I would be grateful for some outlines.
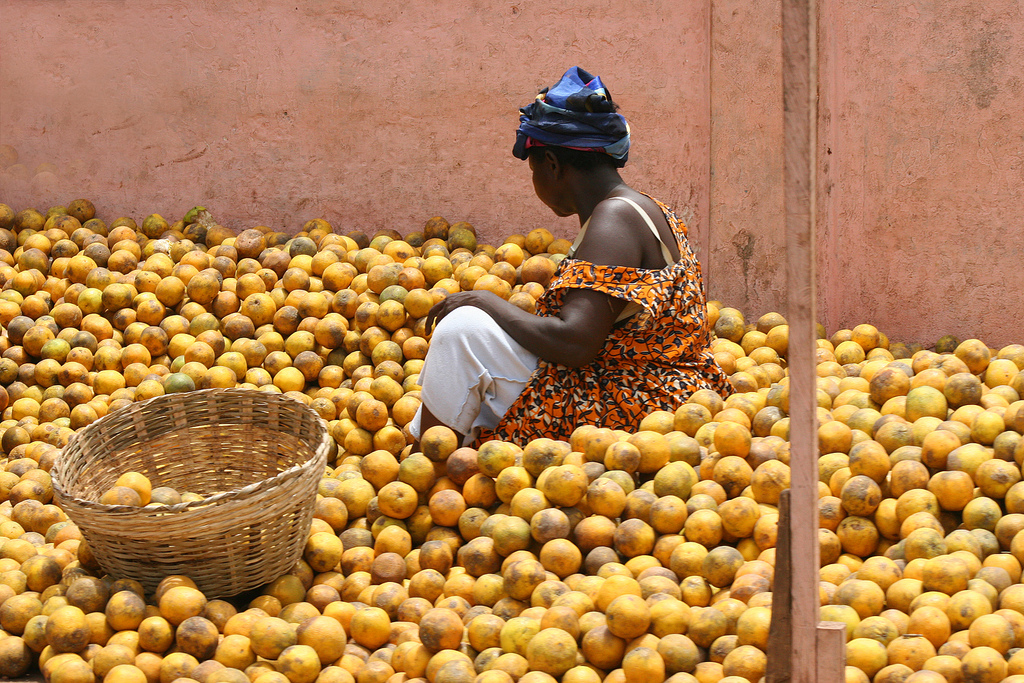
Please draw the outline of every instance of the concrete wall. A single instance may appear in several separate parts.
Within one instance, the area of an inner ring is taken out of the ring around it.
[[[555,218],[533,195],[527,168],[509,154],[519,107],[574,63],[601,74],[632,124],[635,144],[625,178],[682,210],[704,265],[710,295],[755,315],[785,308],[779,1],[695,0],[454,2],[286,3],[274,0],[47,0],[0,0],[0,143],[16,147],[21,163],[0,173],[0,200],[20,209],[91,197],[106,218],[157,212],[172,220],[195,204],[205,204],[224,224],[240,229],[261,223],[294,231],[309,217],[327,217],[339,230],[418,229],[432,214],[473,222],[487,240],[544,225],[562,237],[574,234],[575,221]],[[1024,342],[1023,204],[1016,189],[1024,170],[1023,113],[1024,19],[1013,0],[957,0],[872,4],[859,0],[820,0],[819,317],[830,330],[872,321],[897,340],[932,342],[943,334],[979,336],[992,345]]]
[[[708,293],[753,316],[786,307],[784,204],[783,200],[783,134],[781,52],[781,6],[778,0],[751,3],[743,0],[714,0],[711,25],[712,45],[709,88],[711,95],[711,197],[709,237]]]
[[[648,0],[632,10],[613,0],[476,2],[424,0],[340,2],[109,0],[0,0],[0,142],[14,145],[30,170],[47,161],[59,167],[57,176],[35,185],[4,180],[8,204],[63,203],[80,194],[94,199],[106,216],[160,214],[177,219],[194,204],[204,204],[224,224],[237,229],[263,224],[297,230],[308,218],[325,217],[339,229],[418,229],[433,215],[471,222],[491,238],[544,226],[567,236],[579,226],[556,218],[534,197],[527,164],[510,156],[519,109],[574,64],[601,75],[630,119],[636,142],[627,176],[637,185],[707,220],[708,178],[707,6],[705,1]]]
[[[822,300],[830,328],[877,320],[893,338],[931,341],[948,332],[962,338],[978,335],[990,345],[1024,341],[1024,229],[1024,207],[1020,188],[1024,175],[1024,91],[1021,74],[1024,63],[1024,20],[1019,2],[964,0],[929,0],[910,3],[869,3],[850,0],[824,0],[822,22],[821,134],[822,174],[820,263]]]

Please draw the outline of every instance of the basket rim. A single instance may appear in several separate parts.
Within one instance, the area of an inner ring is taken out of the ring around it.
[[[80,507],[99,512],[107,512],[127,516],[153,516],[184,512],[211,506],[259,493],[280,484],[317,465],[325,467],[330,433],[326,422],[308,406],[294,398],[286,395],[236,387],[194,390],[186,393],[209,395],[231,394],[251,396],[258,395],[263,398],[274,396],[270,401],[292,402],[315,419],[319,433],[319,442],[312,456],[304,462],[293,466],[272,476],[229,491],[222,491],[197,501],[184,502],[171,505],[161,504],[151,504],[146,506],[112,505],[77,497],[67,492],[61,482],[66,461],[65,452],[79,440],[79,435],[86,435],[98,429],[97,425],[108,417],[119,415],[126,411],[144,409],[147,405],[169,400],[167,396],[174,396],[178,394],[164,394],[119,409],[88,425],[74,434],[65,446],[51,471],[51,482],[55,495],[63,502],[70,502]]]

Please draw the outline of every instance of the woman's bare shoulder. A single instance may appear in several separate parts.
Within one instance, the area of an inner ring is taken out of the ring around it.
[[[576,253],[576,257],[600,265],[616,265],[632,267],[641,267],[644,251],[641,230],[649,232],[639,214],[626,202],[607,199],[597,205],[588,221],[585,236]]]
[[[672,230],[660,205],[648,196],[630,189],[628,193],[607,198],[594,208],[583,244],[592,239],[606,245],[613,245],[623,256],[630,255],[627,263],[622,259],[614,261],[615,264],[636,267],[662,267],[661,246],[651,231],[645,219],[631,203],[622,199],[629,199],[641,208],[658,231],[660,238],[668,247],[674,258],[678,258],[676,245]],[[577,253],[580,258],[584,258],[581,245]]]

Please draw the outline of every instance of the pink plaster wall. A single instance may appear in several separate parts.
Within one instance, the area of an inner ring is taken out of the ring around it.
[[[707,3],[648,0],[631,8],[613,0],[584,0],[575,2],[428,0],[346,3],[252,0],[189,2],[182,0],[0,0],[0,142],[15,146],[31,171],[44,162],[57,165],[57,177],[35,182],[3,178],[4,201],[17,206],[64,203],[77,196],[92,197],[104,216],[160,214],[174,220],[195,204],[205,204],[222,223],[240,230],[260,223],[296,231],[308,218],[325,217],[340,230],[392,228],[409,233],[434,215],[471,222],[490,240],[544,226],[561,236],[573,235],[579,223],[554,217],[534,196],[526,164],[510,156],[519,109],[574,64],[601,75],[631,122],[635,142],[627,180],[688,212],[700,231],[707,225],[708,180]]]
[[[1024,229],[1024,208],[1020,188],[1024,175],[1024,91],[1020,74],[1024,65],[1024,19],[1018,2],[959,0],[950,2],[868,3],[861,0],[821,0],[819,42],[818,317],[829,332],[870,321],[896,340],[932,344],[939,336],[979,337],[992,346],[1024,342]],[[780,2],[712,0],[710,90],[712,117],[709,257],[707,266],[709,294],[754,316],[769,310],[786,310],[783,202]]]
[[[1024,175],[1024,88],[1020,77],[1024,60],[1024,21],[1018,1],[958,0],[871,4],[854,0],[824,0],[822,4],[822,163],[819,254],[821,307],[829,330],[872,320],[895,339],[930,342],[947,333],[963,338],[977,336],[992,346],[1024,341],[1024,229],[1024,204],[1020,190]]]
[[[533,195],[525,165],[509,155],[518,108],[575,63],[602,75],[632,124],[635,145],[625,178],[676,206],[691,222],[691,237],[705,266],[709,294],[754,316],[785,308],[779,0],[757,3],[734,0],[587,0],[482,2],[447,0],[339,4],[241,0],[230,3],[170,0],[0,0],[0,143],[17,147],[23,165],[0,173],[0,200],[22,209],[91,197],[105,218],[158,212],[173,220],[197,202],[208,206],[223,223],[237,229],[263,224],[295,230],[308,218],[324,216],[340,230],[417,229],[432,214],[473,222],[488,241],[541,226],[571,237],[577,224],[553,217]],[[1024,95],[1019,74],[1024,63],[1024,21],[1014,0],[959,0],[872,4],[861,0],[820,0],[819,317],[829,330],[872,321],[896,340],[931,342],[943,334],[980,337],[993,346],[1024,340],[1023,206],[1017,188],[1024,174]]]
[[[785,252],[782,170],[783,133],[781,61],[781,3],[777,0],[753,3],[743,0],[714,0],[711,27],[713,40],[709,88],[711,95],[711,172],[708,289],[711,295],[754,316],[785,307],[786,283],[784,274]]]

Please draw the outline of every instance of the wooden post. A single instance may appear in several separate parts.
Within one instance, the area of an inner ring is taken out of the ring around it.
[[[815,192],[817,105],[817,0],[782,0],[782,36],[784,127],[784,167],[789,338],[788,355],[791,459],[791,489],[781,497],[772,620],[766,676],[767,683],[839,683],[843,680],[845,632],[830,624],[819,624],[819,584],[816,366],[815,253]]]
[[[821,683],[842,683],[845,679],[845,659],[846,625],[839,622],[828,621],[819,623],[817,630],[817,649],[818,653],[817,680]]]
[[[782,0],[782,23],[785,213],[787,236],[787,273],[789,334],[788,367],[790,386],[791,498],[790,533],[792,568],[792,658],[791,673],[793,683],[815,683],[817,670],[818,569],[816,367],[815,358],[816,323],[815,290],[816,270],[814,216],[815,204],[816,84],[816,0]]]
[[[772,590],[772,612],[767,649],[767,666],[765,676],[766,683],[788,683],[791,679],[792,662],[791,657],[793,636],[791,607],[792,599],[791,523],[790,506],[791,492],[789,488],[781,492],[778,507],[779,514],[774,576]]]

